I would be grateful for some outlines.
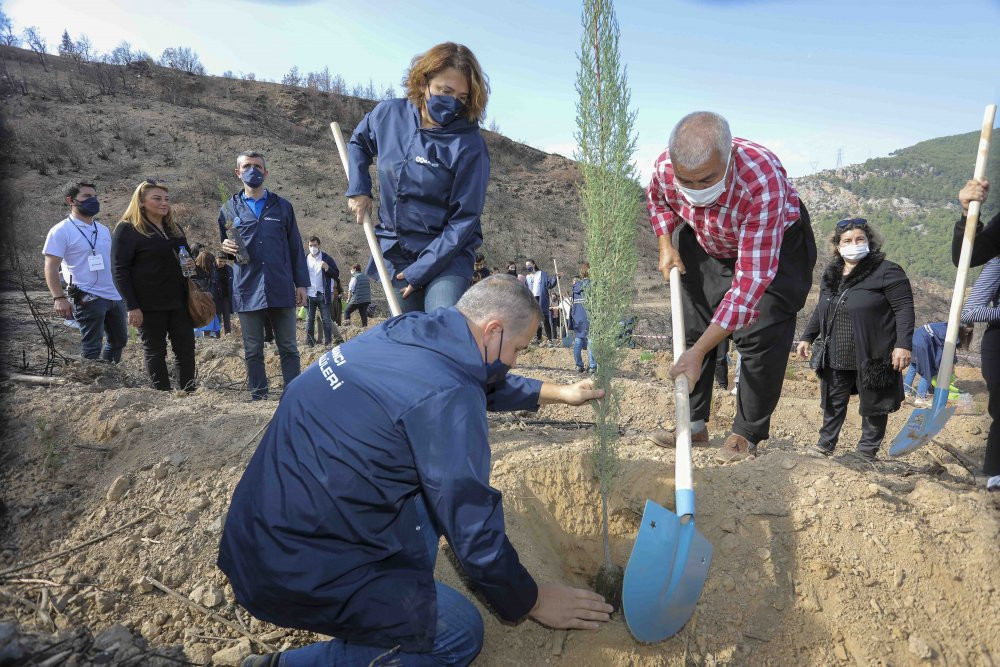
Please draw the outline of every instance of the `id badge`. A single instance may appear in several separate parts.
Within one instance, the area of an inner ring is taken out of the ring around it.
[[[88,257],[88,266],[91,271],[99,271],[105,268],[104,264],[103,255],[97,254],[93,254]]]

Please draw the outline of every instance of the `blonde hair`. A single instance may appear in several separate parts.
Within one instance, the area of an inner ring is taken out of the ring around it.
[[[435,46],[426,52],[414,57],[404,80],[407,98],[419,109],[424,109],[426,104],[424,93],[430,80],[448,68],[453,68],[465,75],[469,85],[469,94],[462,113],[470,122],[477,123],[482,119],[487,103],[490,90],[488,81],[472,51],[463,45],[450,42],[445,42]]]
[[[121,218],[120,222],[132,225],[139,233],[150,237],[154,232],[153,225],[146,216],[142,208],[142,204],[148,191],[152,189],[159,189],[169,193],[167,186],[161,182],[148,179],[140,183],[136,188],[126,209]],[[171,210],[163,218],[164,230],[167,236],[177,238],[183,236],[183,231],[173,220]]]

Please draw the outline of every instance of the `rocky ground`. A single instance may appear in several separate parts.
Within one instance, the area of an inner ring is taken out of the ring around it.
[[[711,457],[735,411],[735,396],[719,393],[710,427],[713,445],[694,450],[698,528],[714,546],[714,559],[695,616],[675,638],[648,646],[634,642],[620,613],[600,632],[554,631],[535,624],[503,625],[484,608],[487,641],[477,665],[895,665],[930,664],[991,666],[1000,662],[1000,494],[987,494],[972,476],[982,459],[988,419],[983,413],[985,389],[977,368],[959,366],[960,387],[973,395],[972,409],[951,419],[937,443],[904,458],[860,466],[840,457],[860,436],[858,415],[849,416],[837,457],[821,461],[802,454],[821,424],[817,382],[804,363],[791,362],[769,439],[755,460],[719,467]],[[138,345],[130,345],[120,368],[75,363],[64,372],[65,385],[36,386],[10,381],[2,383],[5,421],[0,477],[0,664],[53,665],[235,664],[247,653],[297,646],[316,638],[255,620],[235,604],[225,578],[215,565],[217,544],[230,495],[277,400],[254,405],[239,388],[243,375],[237,338],[198,342],[198,366],[203,387],[191,395],[144,389]],[[592,409],[545,405],[537,414],[500,415],[492,419],[493,482],[504,494],[509,535],[536,579],[588,585],[601,559],[599,504],[589,456]],[[646,499],[673,509],[673,452],[649,444],[643,434],[673,420],[672,392],[665,375],[669,354],[630,349],[618,385],[623,401],[622,470],[611,503],[612,552],[617,563],[626,564]],[[37,367],[45,355],[33,323],[9,292],[3,314],[8,333],[4,358]],[[521,358],[521,373],[564,382],[577,379],[569,350],[534,346]],[[76,332],[53,321],[57,347],[65,353],[76,351]],[[438,559],[438,578],[461,589],[465,586],[448,557]],[[907,406],[889,420],[895,434],[911,410]],[[313,361],[323,350],[303,348],[303,364]],[[268,355],[269,374],[280,377],[276,356]]]

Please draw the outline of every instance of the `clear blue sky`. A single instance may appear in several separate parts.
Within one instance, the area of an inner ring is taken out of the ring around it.
[[[639,135],[637,166],[646,176],[677,118],[690,111],[707,108],[727,116],[735,134],[773,148],[793,176],[833,167],[842,148],[844,164],[862,161],[927,138],[977,130],[985,104],[1000,100],[1000,0],[618,0],[617,6],[624,63],[628,65]],[[453,3],[425,0],[229,0],[174,0],[170,2],[7,0],[2,5],[18,30],[36,24],[54,51],[64,27],[74,39],[86,33],[100,51],[108,51],[123,39],[157,57],[165,47],[187,45],[196,51],[210,74],[255,72],[258,77],[278,80],[294,64],[304,71],[328,68],[351,82],[399,83],[410,57],[443,40],[461,41],[475,51],[492,83],[492,96],[487,112],[505,135],[543,149],[571,156],[574,144],[576,55],[580,42],[580,1],[471,0]]]

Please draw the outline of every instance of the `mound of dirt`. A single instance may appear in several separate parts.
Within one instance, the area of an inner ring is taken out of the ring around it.
[[[974,393],[973,414],[952,417],[937,444],[902,459],[861,466],[842,456],[861,435],[858,415],[848,416],[837,457],[821,461],[802,454],[821,424],[817,381],[805,365],[792,362],[772,425],[772,436],[754,460],[721,467],[712,458],[734,413],[736,397],[722,391],[715,397],[710,446],[694,449],[697,526],[714,547],[714,558],[695,616],[675,638],[650,646],[633,640],[619,612],[600,632],[554,631],[529,621],[514,627],[500,622],[483,606],[487,641],[477,664],[491,665],[838,664],[991,664],[1000,659],[999,495],[983,492],[966,466],[982,460],[988,418],[982,414],[983,394]],[[277,400],[251,403],[241,385],[244,375],[238,339],[198,340],[198,369],[204,386],[192,394],[156,392],[141,385],[141,351],[133,345],[113,377],[76,369],[61,387],[4,384],[5,451],[0,479],[4,516],[0,545],[0,622],[0,653],[14,645],[45,660],[69,650],[66,664],[164,664],[180,657],[198,664],[236,664],[245,654],[315,642],[316,636],[261,623],[239,608],[214,560],[229,498]],[[598,488],[590,461],[592,407],[543,406],[541,411],[492,416],[493,484],[503,492],[508,532],[526,567],[540,580],[589,586],[603,558]],[[646,441],[646,432],[673,423],[672,387],[666,376],[669,354],[629,350],[617,386],[622,402],[621,470],[610,503],[611,553],[616,564],[626,565],[647,498],[673,509],[673,452]],[[561,382],[578,380],[569,349],[530,347],[516,372]],[[466,588],[451,558],[439,558],[437,577],[461,590]],[[962,390],[983,388],[976,368],[959,367]],[[75,349],[76,331],[56,331],[62,349]],[[889,433],[897,432],[911,409],[906,407],[890,419]],[[323,353],[300,342],[304,366]],[[281,386],[276,357],[268,352],[268,373]],[[118,647],[101,642],[110,631]]]

